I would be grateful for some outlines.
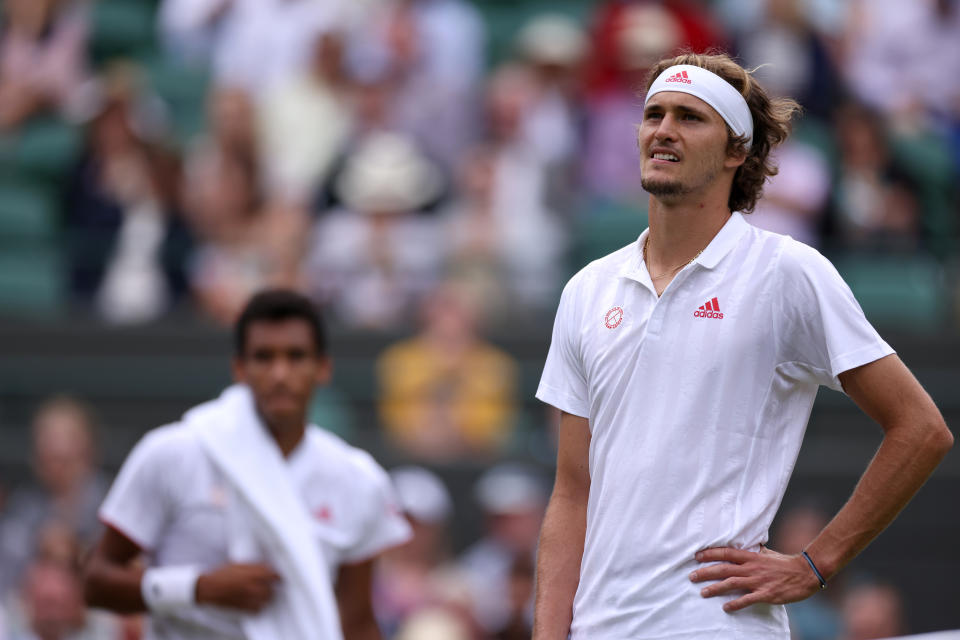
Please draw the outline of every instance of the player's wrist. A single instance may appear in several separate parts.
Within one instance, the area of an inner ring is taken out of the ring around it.
[[[806,549],[799,554],[800,560],[811,579],[811,584],[815,589],[820,590],[826,589],[827,585],[827,579]]]
[[[195,599],[197,604],[217,604],[220,597],[220,590],[214,577],[210,573],[205,573],[198,576],[195,586]]]
[[[175,565],[177,566],[154,567],[146,570],[141,579],[141,594],[148,609],[152,612],[164,612],[175,611],[182,608],[192,606],[198,603],[197,592],[197,587],[200,576],[200,571],[198,567],[191,565]]]

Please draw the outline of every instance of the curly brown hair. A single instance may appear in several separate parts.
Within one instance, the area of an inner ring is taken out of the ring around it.
[[[762,193],[766,179],[777,174],[778,168],[770,160],[769,155],[772,149],[783,142],[791,132],[791,120],[800,110],[798,103],[788,98],[770,98],[749,70],[743,68],[725,53],[691,53],[687,52],[669,59],[661,60],[650,71],[644,97],[656,78],[666,69],[675,65],[691,65],[703,68],[721,77],[736,89],[745,98],[752,116],[754,127],[752,144],[745,161],[736,171],[728,203],[730,210],[751,213]],[[745,137],[735,136],[728,126],[728,153],[733,154],[744,151]]]

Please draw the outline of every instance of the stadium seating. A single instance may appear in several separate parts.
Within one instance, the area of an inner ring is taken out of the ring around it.
[[[891,327],[918,332],[937,328],[941,325],[948,311],[950,296],[943,268],[934,259],[920,255],[897,256],[881,255],[846,255],[835,260],[835,264],[852,290],[868,318],[875,324],[882,327]]]

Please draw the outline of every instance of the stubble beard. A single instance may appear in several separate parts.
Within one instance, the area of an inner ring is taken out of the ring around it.
[[[675,202],[713,182],[719,173],[722,167],[702,166],[695,173],[699,178],[695,184],[685,183],[678,180],[667,180],[652,178],[644,178],[641,174],[641,186],[648,193],[654,197],[667,202]]]
[[[651,195],[658,198],[669,199],[673,199],[688,193],[689,189],[679,181],[666,181],[653,179],[641,178],[641,185],[644,190]]]

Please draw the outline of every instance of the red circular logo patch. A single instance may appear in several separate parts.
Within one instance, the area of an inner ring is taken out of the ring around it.
[[[607,312],[604,319],[605,325],[608,329],[615,329],[620,325],[623,319],[624,313],[622,307],[614,307]]]

